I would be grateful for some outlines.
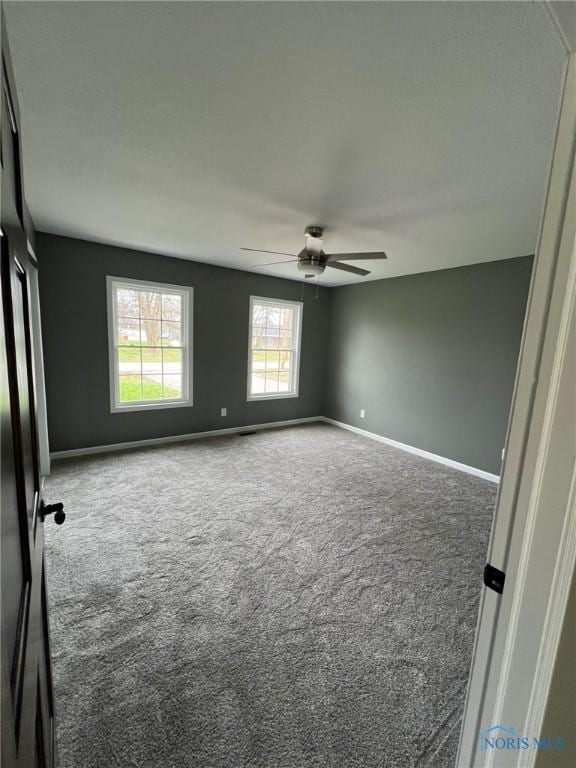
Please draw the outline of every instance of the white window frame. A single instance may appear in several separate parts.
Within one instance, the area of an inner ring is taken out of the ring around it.
[[[181,407],[189,407],[193,405],[192,393],[193,351],[193,288],[189,286],[182,286],[111,276],[107,276],[107,304],[110,390],[110,407],[112,413],[120,413]],[[183,361],[182,374],[182,398],[176,400],[120,402],[118,388],[119,378],[116,336],[117,320],[117,310],[114,298],[114,290],[116,286],[139,291],[146,290],[175,293],[182,296],[182,357]]]
[[[299,383],[301,348],[302,319],[303,311],[303,302],[254,296],[250,296],[248,339],[248,362],[247,385],[247,402],[258,401],[297,398],[299,397]],[[291,390],[287,392],[251,394],[252,374],[252,355],[253,307],[255,303],[273,307],[287,307],[295,310],[293,332],[293,347],[294,363],[291,370]]]

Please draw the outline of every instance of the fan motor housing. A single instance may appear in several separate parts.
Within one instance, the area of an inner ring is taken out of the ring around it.
[[[325,257],[316,255],[303,254],[298,257],[298,269],[309,274],[322,274],[325,270]]]

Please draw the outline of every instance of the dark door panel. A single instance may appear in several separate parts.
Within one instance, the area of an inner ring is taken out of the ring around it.
[[[24,230],[29,217],[25,208],[21,169],[21,145],[18,132],[19,115],[2,18],[1,112],[2,182],[0,286],[0,328],[2,339],[0,347],[0,444],[1,512],[0,516],[1,562],[1,762],[2,768],[54,768],[53,701],[47,606],[43,555],[44,545],[38,451],[34,370],[34,349],[30,307],[30,277],[37,264],[28,254],[31,232]]]

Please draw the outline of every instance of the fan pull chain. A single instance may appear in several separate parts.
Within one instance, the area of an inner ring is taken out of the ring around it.
[[[304,299],[304,292],[305,284],[302,280],[302,284],[301,295],[300,300],[303,301]]]

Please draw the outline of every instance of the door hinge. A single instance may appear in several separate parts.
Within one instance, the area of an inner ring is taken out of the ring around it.
[[[505,580],[505,573],[488,563],[486,563],[484,571],[484,584],[499,594],[502,594]]]

